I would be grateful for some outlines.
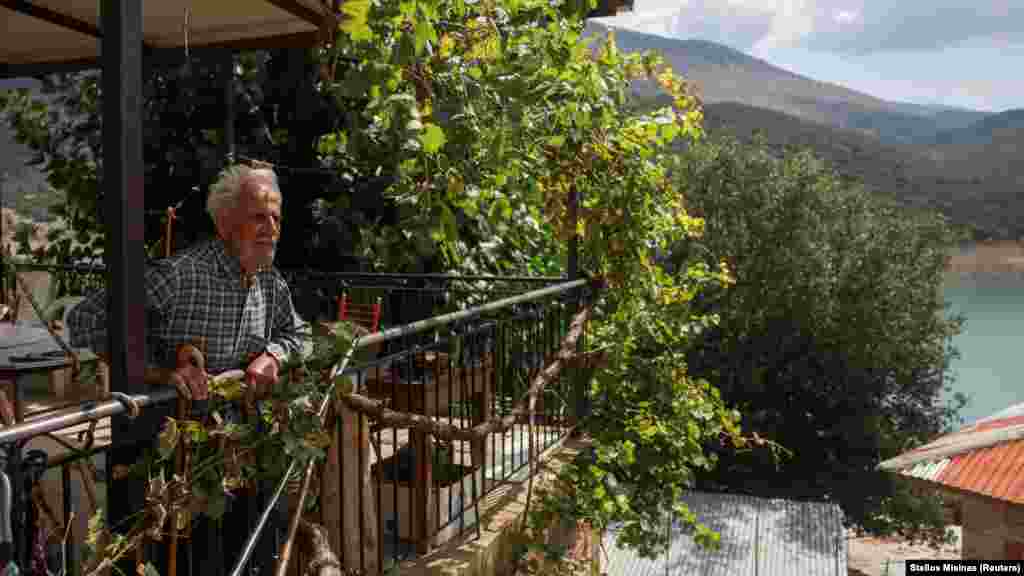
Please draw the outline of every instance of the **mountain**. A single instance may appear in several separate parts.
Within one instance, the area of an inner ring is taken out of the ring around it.
[[[696,39],[682,40],[619,29],[615,31],[617,44],[626,51],[653,50],[661,52],[672,67],[697,85],[705,105],[706,128],[713,135],[729,134],[748,141],[756,131],[764,134],[770,147],[780,150],[788,146],[809,147],[846,177],[858,179],[879,193],[897,198],[907,205],[940,210],[955,223],[975,229],[979,236],[1016,239],[1024,236],[1024,200],[1017,198],[1024,189],[1024,165],[1020,161],[1024,143],[1024,108],[996,114],[939,105],[888,101],[835,84],[818,81],[781,68],[721,44]],[[28,150],[15,142],[7,125],[0,120],[0,189],[4,206],[16,206],[23,212],[38,212],[38,201],[25,197],[46,184],[38,169],[24,164],[32,157]],[[639,84],[634,87],[638,101],[659,104],[655,86]],[[34,81],[0,81],[0,89],[34,86]],[[595,21],[589,21],[587,34],[604,34],[608,29]]]
[[[1024,130],[1024,107],[985,116],[971,123],[958,127],[948,128],[941,131],[936,135],[935,144],[940,145],[988,145],[1001,142],[1016,143]]]
[[[700,39],[677,39],[623,29],[614,29],[617,45],[626,52],[654,50],[660,53],[672,68],[696,84],[704,103],[733,102],[784,113],[796,117],[845,129],[861,131],[875,136],[887,143],[931,143],[938,132],[964,127],[985,117],[986,113],[954,108],[891,102],[835,84],[815,80],[781,68],[727,46]],[[588,22],[588,35],[605,35],[610,28],[600,22]],[[658,90],[652,83],[640,83],[634,88],[640,95],[651,95]]]
[[[1024,167],[1020,162],[1024,155],[1024,109],[1016,109],[989,116],[966,127],[940,133],[928,153],[939,166],[945,178],[969,178],[980,183],[978,190],[984,192],[982,199],[987,204],[998,201],[997,208],[1003,212],[1002,217],[1024,221]],[[1024,238],[1024,222],[1020,222],[1014,228],[1013,238]]]
[[[832,127],[770,110],[732,102],[723,102],[704,105],[705,129],[711,137],[730,136],[749,143],[757,132],[763,136],[768,147],[780,151],[788,147],[808,148],[827,161],[843,176],[860,182],[877,193],[896,200],[910,207],[941,211],[954,224],[973,231],[975,236],[1008,239],[1024,238],[1024,204],[1018,198],[1018,191],[1024,189],[1024,173],[1011,159],[1010,150],[1020,150],[1023,131],[999,148],[984,152],[969,144],[936,148],[901,144],[887,144],[863,132]]]
[[[704,104],[705,125],[711,136],[728,134],[748,141],[756,131],[763,134],[769,147],[780,150],[788,146],[808,147],[845,177],[858,179],[877,192],[895,198],[905,205],[942,211],[954,223],[974,230],[976,236],[1009,239],[1024,237],[1024,200],[1017,197],[1024,188],[1024,166],[1019,162],[1024,145],[1024,110],[1013,110],[997,114],[940,105],[888,101],[844,87],[816,80],[788,71],[729,47],[700,39],[677,39],[616,28],[616,44],[626,52],[654,50],[660,52],[671,67],[695,84]],[[658,88],[649,82],[634,85],[635,98],[646,105],[659,104]],[[603,35],[609,29],[600,23],[588,23],[588,35]]]

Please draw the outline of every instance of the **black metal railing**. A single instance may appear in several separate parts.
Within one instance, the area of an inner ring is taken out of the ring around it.
[[[308,319],[337,319],[338,296],[344,292],[356,303],[381,302],[381,331],[359,339],[355,346],[375,351],[371,360],[337,367],[340,373],[348,374],[357,394],[393,412],[428,419],[448,431],[437,435],[347,408],[331,413],[332,446],[320,472],[319,519],[329,534],[332,549],[345,568],[378,575],[445,542],[479,534],[481,501],[495,488],[522,477],[528,464],[569,432],[581,382],[565,369],[538,400],[534,418],[514,410],[532,381],[558,349],[582,300],[590,297],[584,281],[570,282],[554,278],[467,277],[446,275],[350,274],[285,271],[299,312]],[[212,542],[183,541],[182,573],[217,574],[268,573],[288,532],[281,506],[288,497],[284,479],[278,486],[264,486],[258,498],[248,500],[249,513],[243,525],[207,531]],[[0,431],[0,445],[20,451],[30,438],[109,417],[122,418],[127,398],[66,408]],[[110,447],[92,446],[51,460],[48,469],[61,469],[61,507],[64,519],[80,506],[69,499],[75,463],[107,452]],[[81,566],[80,537],[70,539],[62,551],[68,575],[77,574]],[[131,397],[142,404],[169,405],[177,398],[171,389]],[[479,439],[467,432],[497,418],[506,418],[507,427]],[[24,522],[14,530],[22,551],[31,536]],[[161,543],[148,544],[145,557],[161,557]],[[236,550],[225,550],[224,532],[233,532]],[[304,566],[308,557],[300,548],[292,560]],[[27,480],[13,479],[17,491]]]

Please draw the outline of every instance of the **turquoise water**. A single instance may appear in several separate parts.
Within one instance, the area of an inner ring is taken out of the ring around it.
[[[949,312],[962,314],[966,319],[964,330],[954,341],[960,353],[960,359],[954,360],[951,368],[956,379],[952,391],[967,394],[970,403],[960,412],[967,424],[1001,410],[1013,404],[1024,402],[1024,375],[1021,361],[1024,357],[1024,273],[993,273],[957,274],[949,273],[947,277],[944,293],[945,300],[951,305]]]

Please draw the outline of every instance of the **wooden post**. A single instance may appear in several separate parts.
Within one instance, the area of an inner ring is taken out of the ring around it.
[[[180,512],[175,512],[169,519],[168,523],[169,537],[166,549],[167,555],[167,576],[176,576],[177,570],[179,535],[179,524]],[[184,441],[180,441],[175,448],[175,473],[183,477],[186,475],[186,454],[187,446]],[[179,395],[176,404],[176,418],[182,421],[187,418],[189,410],[189,401]]]
[[[339,461],[344,461],[346,465],[340,472],[341,525],[345,528],[341,537],[341,549],[345,568],[357,570],[364,567],[367,574],[376,574],[378,570],[378,513],[371,483],[369,429],[367,419],[343,403],[339,403],[338,412],[341,419],[341,437],[338,444],[345,453],[339,455]],[[361,556],[366,566],[360,566]],[[360,525],[360,512],[363,516]]]
[[[320,501],[321,523],[327,533],[327,543],[336,554],[342,551],[342,536],[343,526],[341,520],[341,503],[342,481],[339,458],[339,439],[337,415],[334,409],[330,407],[327,420],[329,427],[331,442],[327,450],[326,458],[322,466],[320,477],[321,486],[320,491]]]
[[[480,368],[472,368],[471,377],[471,388],[474,392],[473,401],[475,405],[473,427],[488,421],[493,417],[492,403],[495,369],[493,355],[489,354],[482,358]],[[487,439],[483,438],[472,442],[472,466],[473,470],[486,466],[486,455]]]
[[[433,519],[434,506],[432,505],[433,485],[432,467],[433,459],[432,440],[430,434],[419,431],[412,431],[416,457],[416,471],[413,489],[415,506],[415,530],[414,537],[417,544],[417,551],[422,555],[430,552],[434,524]]]

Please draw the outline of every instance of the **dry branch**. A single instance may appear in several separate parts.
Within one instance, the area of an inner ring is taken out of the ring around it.
[[[137,550],[146,538],[162,538],[161,530],[169,518],[173,522],[180,510],[206,509],[206,497],[198,497],[189,491],[187,483],[175,480],[154,489],[152,481],[149,488],[151,492],[147,497],[147,504],[142,512],[145,516],[130,529],[116,549],[111,549],[112,540],[107,536],[106,543],[98,552],[93,564],[85,566],[83,571],[88,576],[100,576],[112,570],[116,570],[116,564],[120,559],[133,550]],[[168,497],[173,494],[173,498]]]
[[[471,441],[484,439],[490,434],[503,432],[512,427],[519,416],[531,413],[526,404],[530,398],[534,398],[553,380],[558,376],[563,366],[578,356],[575,352],[576,344],[591,313],[591,307],[587,306],[575,316],[568,333],[563,340],[559,350],[552,360],[533,380],[527,392],[510,413],[502,418],[495,418],[471,428],[461,428],[454,425],[436,420],[428,416],[413,413],[396,411],[386,408],[383,403],[358,394],[347,394],[343,396],[343,401],[354,410],[371,417],[384,426],[406,428],[431,434],[436,437],[445,440]]]
[[[311,558],[305,573],[314,576],[342,576],[341,564],[330,548],[326,530],[321,526],[302,518],[299,523],[299,531],[308,538],[308,548],[311,552]]]

